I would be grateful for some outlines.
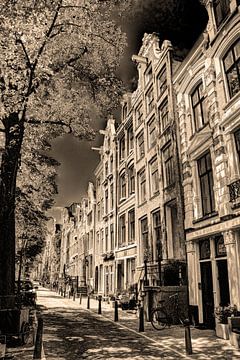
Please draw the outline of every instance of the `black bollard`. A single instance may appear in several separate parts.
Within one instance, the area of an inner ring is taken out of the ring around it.
[[[82,294],[80,292],[79,297],[79,304],[83,303],[82,302]]]
[[[102,310],[101,305],[102,298],[100,295],[98,298],[98,314],[102,314]]]
[[[90,309],[90,296],[88,294],[87,301],[87,309]]]
[[[189,319],[185,319],[184,321],[185,333],[185,341],[186,353],[187,355],[191,355],[193,353],[192,349],[191,334],[190,327],[190,323]]]
[[[115,305],[114,316],[114,321],[117,322],[118,320],[118,301],[115,301]]]
[[[42,358],[42,344],[43,326],[43,318],[40,317],[38,320],[38,322],[36,338],[34,349],[33,359],[37,359],[41,360]]]
[[[75,301],[75,290],[73,293],[73,301]]]
[[[144,332],[144,308],[142,305],[139,309],[139,332]]]

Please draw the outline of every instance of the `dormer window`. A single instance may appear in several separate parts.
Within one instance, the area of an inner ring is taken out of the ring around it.
[[[230,12],[230,0],[214,0],[213,2],[213,6],[215,18],[216,26],[219,27],[220,25],[228,15]]]
[[[240,40],[238,40],[238,41],[234,43],[228,51],[223,60],[225,73],[227,78],[228,87],[230,98],[231,98],[240,91]]]

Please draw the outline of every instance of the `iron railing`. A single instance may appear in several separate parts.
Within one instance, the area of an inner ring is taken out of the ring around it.
[[[229,185],[230,202],[234,202],[235,201],[239,198],[240,198],[240,179],[236,181],[235,181]]]

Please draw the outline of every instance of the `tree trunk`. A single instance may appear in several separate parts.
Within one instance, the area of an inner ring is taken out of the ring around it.
[[[5,128],[5,146],[2,157],[0,177],[0,257],[0,308],[13,308],[15,300],[14,294],[15,286],[15,209],[16,187],[16,180],[17,174],[24,129],[23,123],[20,123],[19,118],[17,113],[13,113],[8,118],[3,121]]]

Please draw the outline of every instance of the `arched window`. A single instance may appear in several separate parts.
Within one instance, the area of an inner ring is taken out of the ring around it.
[[[224,70],[226,75],[228,87],[230,98],[231,98],[240,91],[240,39],[238,39],[230,48],[226,54],[223,59],[224,66]]]

